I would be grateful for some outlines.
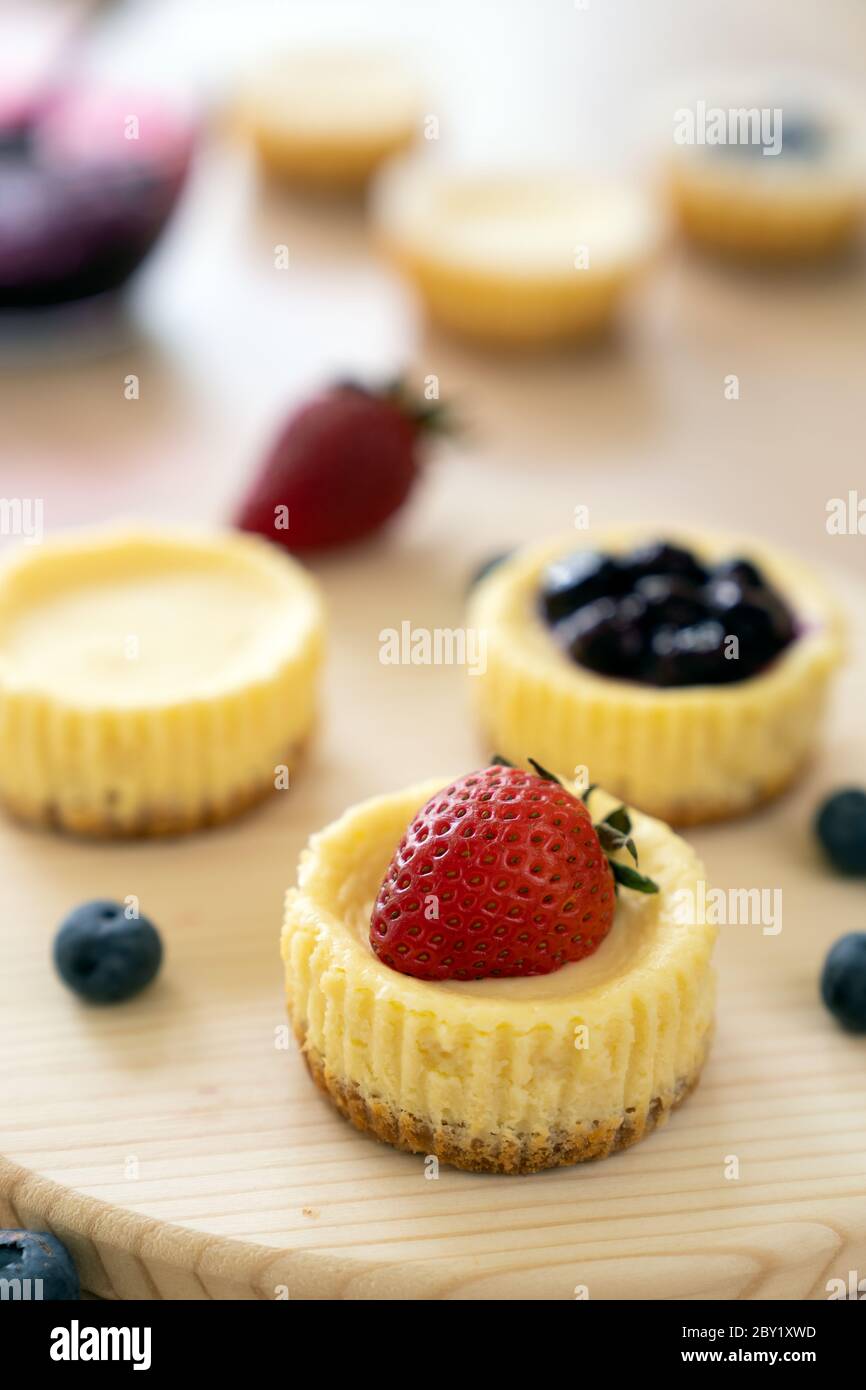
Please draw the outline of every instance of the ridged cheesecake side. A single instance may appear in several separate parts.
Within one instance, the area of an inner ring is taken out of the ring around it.
[[[784,262],[822,258],[844,251],[853,242],[864,222],[863,193],[844,186],[836,190],[811,184],[765,187],[758,181],[754,185],[746,178],[734,179],[723,170],[684,162],[669,170],[668,191],[675,218],[690,238],[708,248],[736,257],[776,260]]]

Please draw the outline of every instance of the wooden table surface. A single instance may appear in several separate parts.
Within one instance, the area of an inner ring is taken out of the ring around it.
[[[346,372],[435,374],[465,419],[465,433],[437,452],[403,519],[367,547],[315,563],[331,612],[325,707],[315,745],[291,792],[236,826],[184,841],[105,849],[0,826],[0,1036],[7,1065],[0,1088],[0,1221],[56,1227],[77,1253],[87,1288],[104,1296],[572,1298],[581,1284],[595,1297],[826,1297],[826,1279],[866,1267],[866,1075],[862,1043],[842,1036],[816,1000],[819,963],[835,936],[864,926],[864,890],[824,871],[807,828],[817,796],[840,781],[865,780],[864,536],[827,534],[826,502],[866,486],[862,441],[866,276],[862,262],[833,272],[768,277],[722,268],[671,245],[612,340],[592,350],[535,359],[484,357],[425,329],[404,289],[374,257],[360,210],[315,205],[258,186],[243,153],[211,137],[178,218],[119,320],[63,315],[47,332],[17,322],[0,333],[0,488],[5,497],[43,497],[48,531],[119,515],[222,520],[286,409],[322,380]],[[380,666],[381,627],[459,625],[466,574],[489,550],[568,528],[578,505],[600,526],[638,517],[723,526],[784,543],[836,578],[855,625],[854,649],[821,755],[803,786],[761,817],[694,835],[716,885],[784,888],[784,929],[777,937],[739,926],[721,931],[719,1037],[701,1088],[663,1132],[607,1162],[523,1180],[448,1172],[425,1182],[423,1163],[354,1134],[313,1090],[293,1050],[275,1046],[284,1019],[277,945],[281,898],[306,835],[359,797],[479,761],[461,671]],[[385,34],[418,54],[456,157],[542,159],[554,150],[639,177],[631,133],[651,82],[722,60],[801,61],[862,80],[866,18],[857,3],[811,6],[686,3],[554,3],[495,6],[495,19],[449,4],[365,6],[366,25],[341,6],[320,7],[337,33]],[[191,4],[135,6],[106,32],[93,63],[189,82],[216,107],[236,71],[282,26],[290,38],[325,22],[313,7],[244,6]],[[156,987],[122,1010],[81,1009],[52,976],[49,947],[57,921],[78,900],[135,893],[165,933],[168,961]],[[273,269],[275,244],[290,246],[290,270]],[[123,398],[127,374],[140,376],[140,400]],[[724,377],[739,375],[740,400],[725,400]],[[724,1178],[729,1155],[740,1158],[740,1178]]]

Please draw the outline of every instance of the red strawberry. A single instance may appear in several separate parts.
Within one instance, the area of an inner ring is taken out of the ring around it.
[[[404,502],[419,472],[418,441],[425,430],[439,425],[442,413],[438,406],[414,407],[398,385],[376,394],[351,384],[337,385],[308,402],[289,418],[274,443],[263,470],[240,509],[237,525],[279,542],[293,552],[337,546],[360,539],[381,526]]]
[[[593,953],[610,930],[614,918],[616,881],[647,892],[658,891],[653,883],[626,865],[609,863],[606,853],[627,847],[636,859],[627,812],[621,807],[596,829],[585,805],[539,767],[537,774],[500,764],[466,775],[433,797],[410,824],[381,885],[371,919],[370,945],[379,959],[399,972],[429,980],[468,979],[546,974]]]

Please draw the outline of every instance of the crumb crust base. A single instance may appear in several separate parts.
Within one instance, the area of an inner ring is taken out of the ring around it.
[[[328,1069],[318,1051],[298,1033],[303,1057],[313,1080],[355,1128],[402,1151],[436,1157],[440,1161],[464,1171],[522,1175],[603,1158],[638,1143],[666,1122],[671,1112],[686,1100],[698,1083],[709,1046],[689,1075],[682,1077],[668,1094],[655,1096],[641,1113],[631,1110],[614,1117],[585,1123],[575,1130],[552,1130],[546,1134],[513,1135],[502,1133],[471,1135],[461,1123],[436,1123],[406,1111],[396,1112],[389,1104],[373,1096],[364,1096],[358,1086]]]

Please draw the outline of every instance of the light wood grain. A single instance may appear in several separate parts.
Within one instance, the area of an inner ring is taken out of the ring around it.
[[[372,256],[361,215],[256,192],[247,166],[214,142],[169,239],[137,288],[127,322],[39,335],[0,384],[0,463],[4,496],[43,496],[48,530],[120,515],[220,519],[288,404],[334,372],[384,373],[407,363],[416,382],[432,372],[463,413],[469,432],[438,454],[400,523],[369,546],[315,565],[330,607],[329,685],[317,739],[291,790],[240,824],[186,841],[100,848],[0,825],[0,1222],[55,1229],[72,1247],[87,1288],[106,1297],[182,1298],[571,1298],[580,1284],[595,1298],[825,1298],[827,1278],[866,1272],[866,1043],[840,1034],[816,997],[821,960],[834,937],[866,926],[864,888],[828,874],[808,834],[815,800],[834,783],[866,779],[864,537],[827,535],[825,501],[864,486],[861,412],[866,284],[861,265],[838,273],[767,279],[722,269],[672,249],[629,311],[621,335],[598,351],[534,361],[486,359],[425,330],[398,283]],[[784,888],[784,930],[772,938],[749,926],[721,930],[718,1038],[701,1086],[668,1126],[643,1144],[603,1163],[519,1180],[449,1172],[427,1182],[422,1163],[355,1134],[314,1090],[294,1050],[274,1046],[284,1019],[278,940],[282,895],[307,834],[358,798],[479,762],[461,670],[381,667],[377,636],[383,626],[460,624],[466,571],[490,549],[568,529],[579,504],[598,527],[645,516],[756,532],[835,572],[855,623],[855,646],[820,756],[801,788],[759,817],[693,835],[715,885]],[[748,1],[639,4],[528,6],[443,4],[377,6],[383,33],[411,23],[415,48],[438,56],[444,129],[461,154],[533,157],[551,144],[618,169],[632,146],[642,92],[658,77],[747,52],[862,72],[864,16],[857,4],[834,4],[837,27],[775,0],[758,14]],[[54,976],[49,956],[56,923],[77,901],[134,893],[162,928],[168,956],[156,987],[128,1006],[103,1012],[80,1007]],[[139,7],[104,47],[106,65],[119,71],[222,70],[233,51],[231,5],[208,5],[206,23],[177,23],[177,6]],[[290,245],[292,271],[273,271],[273,246]],[[141,400],[124,401],[123,378],[141,377]],[[726,401],[722,382],[736,371],[741,399]],[[723,1177],[728,1154],[740,1158],[739,1180]],[[254,32],[253,5],[244,6],[245,40]]]

